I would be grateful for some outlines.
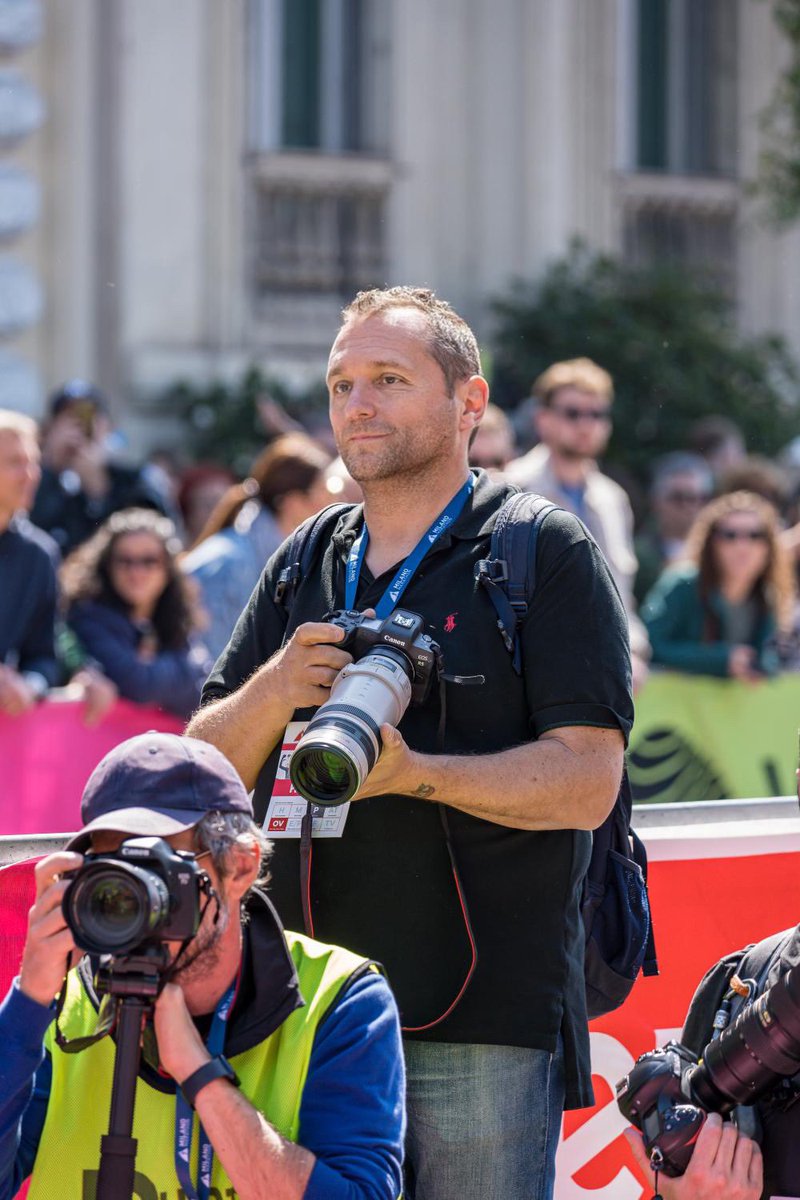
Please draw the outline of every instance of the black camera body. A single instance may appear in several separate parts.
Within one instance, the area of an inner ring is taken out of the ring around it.
[[[140,953],[150,945],[171,941],[183,941],[195,935],[201,920],[201,896],[207,893],[210,882],[207,873],[197,866],[194,853],[174,850],[164,839],[156,837],[131,837],[123,842],[117,851],[106,853],[88,853],[82,866],[69,874],[70,882],[62,901],[63,914],[78,947],[91,954],[121,956]]]
[[[684,1173],[693,1152],[695,1141],[705,1121],[707,1113],[689,1098],[684,1089],[691,1072],[698,1065],[689,1051],[679,1043],[669,1042],[666,1046],[642,1055],[629,1073],[616,1087],[617,1103],[624,1116],[643,1133],[648,1155],[656,1151],[658,1169],[673,1178]]]
[[[675,1042],[640,1057],[628,1075],[617,1084],[616,1095],[620,1111],[642,1132],[651,1161],[668,1176],[682,1175],[693,1152],[694,1142],[709,1111],[726,1115],[739,1106],[751,1106],[765,1096],[772,1102],[783,1081],[800,1073],[800,963],[780,977],[774,985],[740,1010],[734,1021],[706,1046],[698,1063],[687,1049]]]
[[[384,619],[371,618],[352,610],[339,610],[331,614],[327,620],[345,630],[345,639],[338,644],[357,661],[380,646],[388,646],[401,653],[411,666],[411,703],[422,704],[428,695],[432,680],[436,677],[441,659],[441,650],[437,643],[424,632],[424,621],[420,615],[401,609],[396,609]]]

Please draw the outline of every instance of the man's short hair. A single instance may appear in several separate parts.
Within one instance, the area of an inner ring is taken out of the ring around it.
[[[15,411],[0,408],[0,435],[11,433],[30,440],[37,440],[38,428],[36,422],[28,416]]]
[[[265,888],[271,879],[268,864],[272,851],[272,846],[261,828],[244,812],[221,812],[211,811],[206,813],[194,827],[194,839],[197,852],[208,851],[220,879],[224,881],[234,870],[234,853],[237,846],[256,846],[259,853],[260,863],[259,872],[253,886]]]
[[[553,363],[534,382],[532,391],[541,406],[547,408],[551,407],[556,393],[561,389],[569,387],[594,395],[610,404],[613,400],[613,382],[609,373],[590,359],[585,357]]]
[[[372,289],[360,292],[341,312],[343,326],[353,320],[382,314],[393,309],[405,308],[419,311],[425,318],[429,333],[429,351],[442,370],[448,391],[452,392],[457,382],[481,373],[480,354],[476,338],[470,327],[455,311],[449,303],[438,298],[431,289],[403,285],[384,289]]]

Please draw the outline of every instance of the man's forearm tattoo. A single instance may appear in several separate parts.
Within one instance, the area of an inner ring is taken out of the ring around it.
[[[429,784],[421,783],[414,791],[413,795],[421,798],[426,799],[433,795],[435,791],[435,787]]]

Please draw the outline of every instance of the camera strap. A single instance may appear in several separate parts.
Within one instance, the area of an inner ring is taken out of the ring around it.
[[[201,1124],[198,1128],[199,1138],[199,1163],[197,1188],[193,1184],[191,1174],[191,1153],[193,1133],[194,1112],[178,1086],[176,1093],[176,1113],[174,1158],[176,1171],[182,1189],[188,1200],[209,1200],[213,1159],[213,1148]],[[240,979],[240,971],[219,1002],[214,1013],[206,1046],[212,1058],[221,1054],[224,1049],[227,1023],[235,1001]]]
[[[474,488],[475,476],[471,471],[466,481],[425,533],[394,576],[375,608],[376,616],[381,620],[392,612],[426,554],[438,539],[458,518]],[[345,585],[345,609],[355,610],[360,573],[369,542],[369,532],[365,521],[361,532],[353,544],[347,562]]]

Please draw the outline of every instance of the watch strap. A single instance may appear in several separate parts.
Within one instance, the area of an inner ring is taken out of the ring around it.
[[[188,1104],[194,1109],[197,1095],[208,1084],[218,1078],[225,1078],[235,1086],[239,1087],[240,1081],[233,1067],[224,1055],[218,1054],[188,1076],[180,1086],[182,1092]]]

